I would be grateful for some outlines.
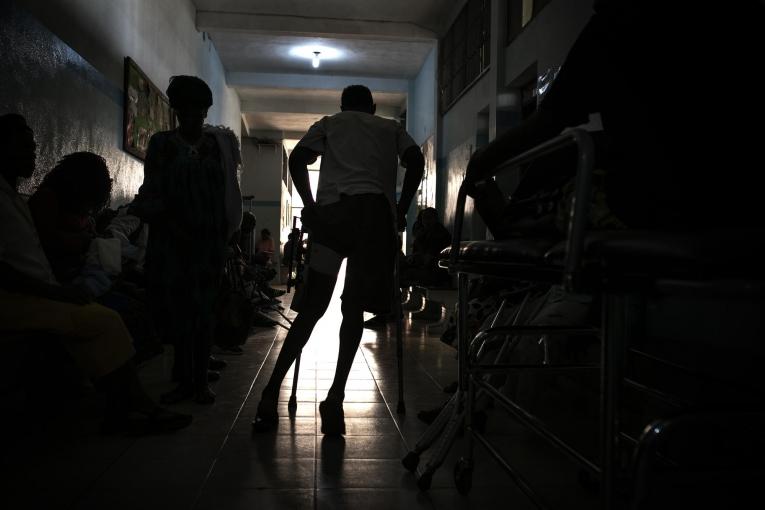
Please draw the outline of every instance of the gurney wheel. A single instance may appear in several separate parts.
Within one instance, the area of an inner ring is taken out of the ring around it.
[[[402,464],[407,470],[411,472],[415,472],[420,460],[420,455],[413,451],[411,451],[401,460]]]
[[[460,494],[465,495],[469,493],[472,487],[472,482],[473,470],[472,463],[463,458],[456,463],[454,467],[454,481],[457,489]]]

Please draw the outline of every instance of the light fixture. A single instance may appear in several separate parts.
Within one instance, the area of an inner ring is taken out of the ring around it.
[[[344,58],[345,56],[344,52],[338,49],[320,44],[310,44],[308,45],[292,47],[289,51],[289,56],[294,58],[310,60],[313,68],[319,68],[322,62],[336,60]]]

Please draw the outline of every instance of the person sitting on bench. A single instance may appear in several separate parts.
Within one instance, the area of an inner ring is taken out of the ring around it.
[[[419,148],[399,123],[374,116],[376,108],[369,88],[353,84],[342,91],[341,112],[322,119],[312,126],[290,155],[289,166],[294,184],[304,203],[301,221],[310,234],[309,264],[305,281],[297,290],[292,306],[298,313],[281,349],[272,374],[264,390],[253,425],[256,431],[269,430],[278,424],[277,405],[280,386],[286,374],[310,336],[315,325],[327,309],[343,259],[348,258],[342,306],[343,319],[340,329],[340,347],[335,377],[326,400],[319,405],[322,422],[322,433],[330,435],[343,434],[345,429],[343,407],[345,386],[363,332],[363,312],[389,313],[394,295],[394,258],[397,254],[396,221],[400,230],[405,227],[406,214],[423,174],[424,158]],[[321,154],[322,159],[316,202],[311,192],[307,168]],[[399,157],[407,171],[399,202],[393,203]]]
[[[44,253],[28,207],[17,191],[18,179],[31,177],[35,169],[36,149],[33,133],[22,116],[14,114],[0,115],[0,152],[2,159],[0,166],[0,333],[48,333],[60,338],[78,367],[93,379],[96,388],[106,393],[107,405],[103,431],[108,432],[126,432],[135,434],[156,433],[181,429],[191,424],[192,416],[171,412],[157,406],[147,394],[138,379],[133,359],[132,340],[123,322],[115,311],[89,301],[87,294],[81,288],[59,284]]]

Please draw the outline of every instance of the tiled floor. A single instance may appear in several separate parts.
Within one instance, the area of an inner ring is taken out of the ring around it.
[[[473,490],[468,497],[460,496],[453,485],[452,468],[464,448],[459,440],[442,468],[438,471],[428,492],[418,491],[413,476],[401,467],[400,458],[412,447],[426,426],[415,417],[418,410],[434,407],[446,398],[441,388],[456,377],[455,353],[424,326],[407,322],[405,352],[406,416],[396,414],[397,395],[394,329],[379,331],[366,330],[349,381],[345,407],[347,434],[342,439],[321,436],[317,405],[324,397],[333,377],[340,317],[338,288],[331,308],[318,325],[303,354],[297,393],[299,404],[296,419],[288,418],[286,405],[292,380],[290,373],[282,389],[281,422],[276,433],[252,436],[250,426],[261,390],[271,370],[285,333],[282,328],[262,330],[251,336],[241,357],[226,357],[229,364],[216,386],[217,402],[209,408],[186,403],[177,407],[196,415],[191,427],[173,435],[135,439],[98,436],[96,412],[79,409],[62,412],[59,405],[50,417],[47,408],[28,422],[37,424],[6,438],[0,508],[153,509],[363,509],[422,508],[426,509],[501,508],[527,509],[533,507],[486,454],[478,451]],[[596,500],[577,483],[577,471],[511,422],[498,417],[490,424],[497,442],[528,474],[548,501],[562,508],[594,508]],[[143,368],[142,377],[155,395],[167,390],[170,360],[167,355]]]

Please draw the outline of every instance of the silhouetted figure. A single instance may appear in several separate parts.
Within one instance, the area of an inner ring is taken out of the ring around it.
[[[107,393],[106,417],[103,426],[105,431],[121,431],[133,433],[149,433],[175,430],[188,426],[192,416],[169,412],[157,406],[141,387],[132,360],[132,340],[120,317],[114,312],[98,304],[90,303],[87,294],[77,287],[59,284],[43,251],[28,207],[17,191],[18,178],[30,178],[35,169],[36,149],[33,133],[21,116],[13,114],[0,116],[0,217],[0,332],[45,333],[54,335],[62,341],[78,366],[93,379],[96,387]]]
[[[262,229],[260,238],[256,243],[255,249],[256,255],[256,260],[260,263],[268,265],[272,263],[275,250],[275,246],[269,230],[264,228]]]
[[[315,325],[325,312],[330,301],[342,261],[347,258],[346,274],[342,306],[343,319],[340,329],[340,347],[335,377],[326,400],[319,405],[323,434],[336,435],[345,432],[343,408],[344,392],[349,372],[362,335],[364,312],[389,313],[394,294],[393,267],[397,249],[396,222],[401,230],[405,225],[405,216],[422,176],[425,159],[414,141],[398,123],[375,116],[376,107],[368,88],[355,84],[343,90],[340,113],[322,119],[313,125],[290,154],[289,165],[294,184],[305,205],[302,214],[303,225],[310,233],[310,254],[305,283],[298,288],[292,307],[299,312],[286,338],[269,381],[264,390],[253,425],[256,431],[268,430],[278,424],[277,405],[279,389],[285,375],[310,336]],[[321,154],[322,159],[316,202],[311,192],[307,168]],[[399,203],[394,203],[398,158],[407,169]]]
[[[28,202],[43,248],[58,281],[65,284],[75,283],[87,290],[91,298],[120,314],[135,342],[137,363],[161,352],[162,348],[149,313],[145,304],[115,288],[115,275],[110,273],[94,259],[99,247],[94,244],[97,235],[95,218],[104,210],[110,200],[112,183],[106,161],[99,155],[89,152],[78,152],[65,156],[46,176]],[[111,244],[115,257],[121,260],[121,248]]]
[[[720,97],[719,84],[712,76],[719,69],[750,69],[753,62],[760,62],[765,44],[762,3],[752,0],[739,3],[731,9],[720,9],[711,4],[683,1],[659,4],[634,0],[595,1],[595,13],[579,35],[537,112],[519,126],[507,131],[471,157],[467,172],[468,183],[477,181],[498,164],[560,133],[565,128],[587,123],[589,114],[601,113],[605,149],[599,152],[596,167],[605,169],[603,187],[608,207],[624,225],[637,228],[706,228],[718,226],[762,224],[762,215],[756,208],[760,192],[751,162],[758,158],[759,130],[743,127],[765,114],[762,73],[747,73],[746,78],[730,76],[728,82],[739,91],[718,104],[713,98]],[[490,228],[495,227],[503,208],[485,206],[494,185],[490,182],[488,190],[472,190],[476,207]],[[524,179],[539,180],[532,165]]]
[[[227,243],[240,226],[242,210],[236,167],[240,164],[238,142],[230,130],[202,125],[213,101],[211,90],[200,78],[189,76],[177,76],[172,79],[166,93],[180,125],[175,130],[156,133],[149,142],[144,170],[144,182],[132,206],[132,212],[150,224],[145,266],[148,291],[167,342],[175,345],[174,379],[180,383],[177,388],[163,396],[163,402],[171,403],[191,398],[200,403],[214,403],[215,395],[208,386],[208,363],[214,332],[215,316],[214,311],[224,267]]]
[[[451,244],[451,233],[440,223],[437,210],[431,206],[420,211],[417,221],[413,225],[412,232],[413,238],[412,255],[406,259],[406,263],[402,269],[402,286],[417,284],[427,286],[443,283],[448,277],[448,272],[438,267],[438,258],[441,251]]]

